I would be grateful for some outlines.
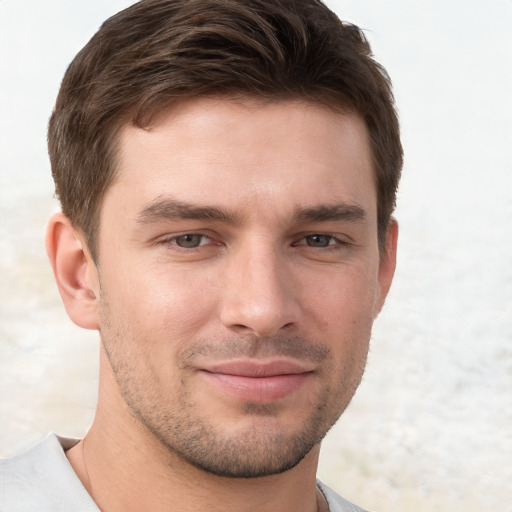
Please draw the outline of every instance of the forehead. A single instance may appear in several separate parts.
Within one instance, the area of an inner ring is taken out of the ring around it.
[[[264,102],[256,100],[233,100],[213,98],[196,98],[181,103],[158,116],[149,128],[143,129],[128,125],[120,132],[117,178],[106,196],[125,197],[126,213],[165,194],[198,204],[232,205],[242,209],[267,204],[295,207],[310,203],[343,201],[357,203],[364,199],[371,204],[366,205],[366,209],[374,210],[376,201],[370,147],[365,123],[355,114],[340,114],[320,105],[297,101]]]

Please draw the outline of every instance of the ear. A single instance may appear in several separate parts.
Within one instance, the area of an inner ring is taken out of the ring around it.
[[[398,231],[398,224],[396,220],[392,218],[390,221],[386,236],[386,241],[380,257],[378,276],[378,292],[374,317],[376,317],[380,312],[383,306],[392,282],[396,266]]]
[[[70,220],[63,213],[56,213],[49,219],[46,238],[46,249],[65,308],[71,320],[79,326],[88,329],[99,329],[98,311],[99,283],[97,270],[83,238],[75,232]]]

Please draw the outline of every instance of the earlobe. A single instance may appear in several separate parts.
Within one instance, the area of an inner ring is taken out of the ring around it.
[[[49,219],[46,238],[46,249],[55,277],[59,291],[70,319],[79,326],[88,329],[99,329],[98,312],[99,282],[96,267],[83,241],[77,235],[69,219],[63,213],[56,213]]]
[[[396,266],[398,234],[398,223],[393,217],[390,221],[386,237],[386,243],[380,258],[378,280],[378,293],[374,317],[377,317],[383,306],[392,282]]]

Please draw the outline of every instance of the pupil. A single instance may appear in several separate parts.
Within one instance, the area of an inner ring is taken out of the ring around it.
[[[200,237],[199,235],[195,235],[189,234],[191,235],[184,235],[177,238],[176,241],[177,245],[181,247],[188,248],[193,248],[199,246],[200,242]]]
[[[316,247],[326,247],[329,245],[330,237],[331,236],[325,235],[311,235],[307,237],[308,245]]]

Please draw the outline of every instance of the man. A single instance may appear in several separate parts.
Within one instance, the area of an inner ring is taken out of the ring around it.
[[[398,229],[392,214],[402,161],[398,126],[389,81],[383,69],[371,59],[370,49],[358,28],[343,23],[318,0],[143,0],[108,20],[75,59],[65,75],[49,128],[49,148],[56,188],[63,210],[49,221],[46,247],[67,312],[76,325],[101,332],[100,385],[96,417],[90,430],[81,442],[51,435],[20,456],[0,462],[0,511],[104,511],[347,511],[361,511],[315,479],[321,440],[349,403],[363,374],[373,320],[381,309],[393,277]]]

